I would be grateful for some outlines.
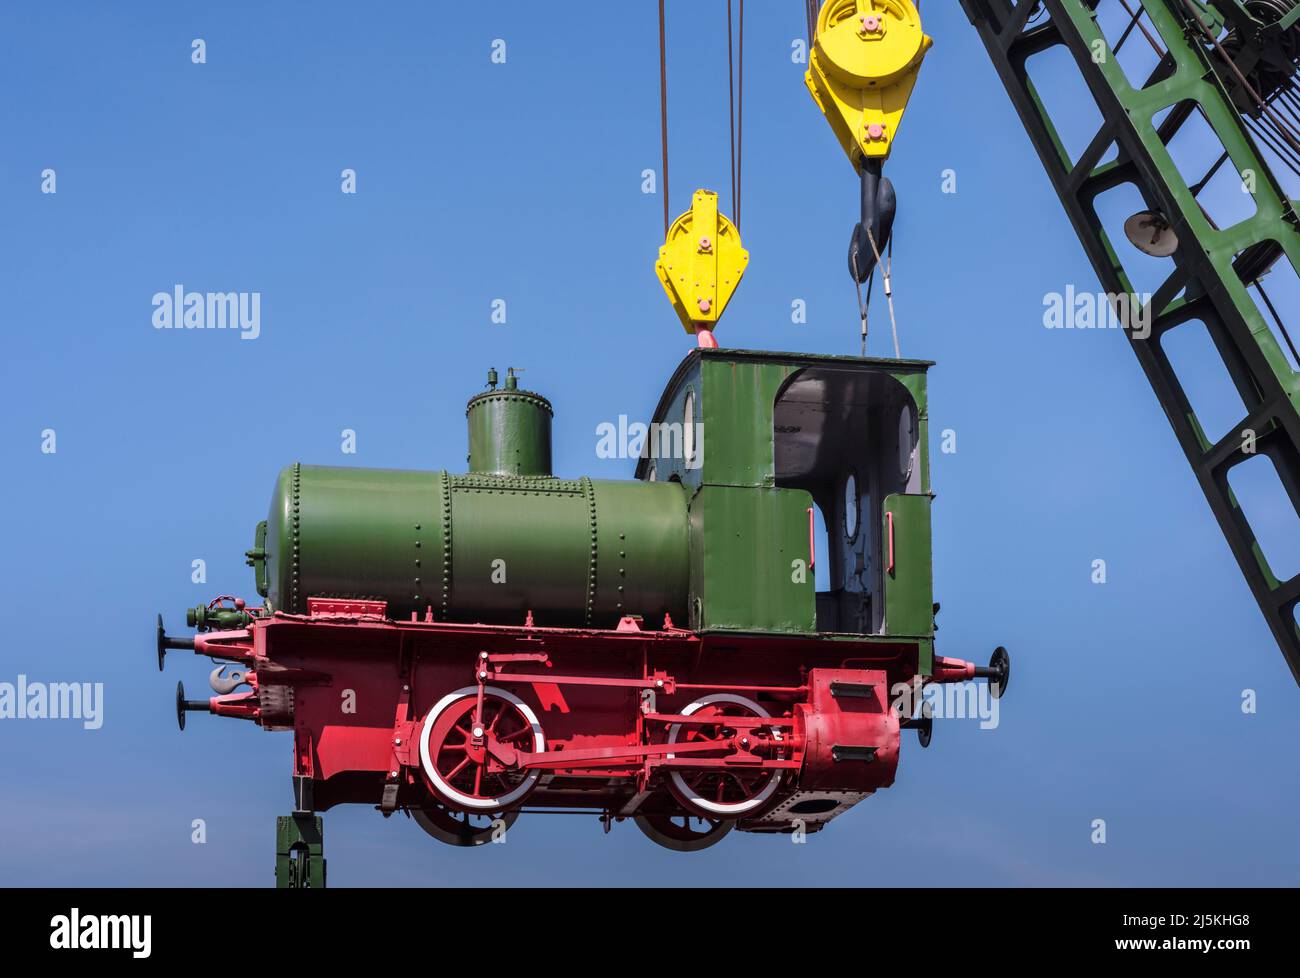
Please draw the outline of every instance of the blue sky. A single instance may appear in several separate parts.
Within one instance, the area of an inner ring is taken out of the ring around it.
[[[255,596],[243,556],[279,468],[288,462],[461,469],[465,405],[490,366],[515,366],[555,404],[556,472],[628,479],[631,462],[596,458],[596,425],[622,414],[645,419],[689,344],[651,271],[662,233],[660,197],[641,194],[641,172],[659,163],[656,5],[638,4],[9,4],[0,15],[0,233],[5,349],[0,364],[0,446],[4,462],[0,678],[105,683],[104,727],[88,732],[72,721],[0,720],[0,884],[269,884],[275,815],[289,811],[290,739],[244,723],[197,716],[177,734],[171,704],[177,677],[198,694],[207,661],[174,656],[164,676],[153,669],[152,622],[224,591]],[[595,817],[521,819],[506,845],[461,852],[433,843],[414,824],[357,806],[325,814],[331,884],[1136,884],[1291,884],[1300,882],[1300,852],[1290,843],[1300,784],[1289,750],[1300,734],[1300,696],[1132,354],[1117,330],[1044,330],[1043,296],[1097,283],[974,32],[955,3],[927,3],[926,26],[935,39],[887,171],[897,185],[896,300],[903,355],[932,359],[930,428],[957,432],[956,454],[934,453],[934,555],[942,653],[983,662],[996,644],[1012,649],[1016,672],[996,731],[958,720],[940,725],[928,752],[907,736],[897,783],[802,844],[738,834],[694,857],[664,852],[625,824],[603,837]],[[802,3],[757,0],[747,5],[742,231],[750,268],[717,333],[724,346],[856,353],[857,313],[843,255],[856,214],[854,174],[806,92],[790,43],[803,33]],[[724,3],[669,1],[670,203],[677,214],[701,185],[729,197]],[[261,336],[152,329],[152,295],[180,284],[199,291],[261,291]],[[1292,513],[1263,511],[1280,542],[1297,540]],[[884,308],[875,315],[872,353],[888,353]],[[357,431],[357,456],[339,454],[341,429]],[[207,560],[208,585],[190,583],[192,559]],[[356,169],[358,193],[340,193],[341,169]],[[192,39],[207,41],[207,64],[190,63]],[[207,820],[207,844],[189,842],[194,818]],[[506,64],[489,61],[493,38],[507,41]],[[808,323],[791,323],[792,300],[807,301]],[[57,194],[40,193],[44,169],[57,171]],[[507,324],[489,322],[496,298],[507,300]],[[1257,692],[1258,713],[1242,714],[1242,690]],[[57,431],[57,454],[40,452],[45,428]],[[1097,818],[1107,821],[1107,844],[1089,841]],[[1109,581],[1091,583],[1092,561],[1101,558]],[[947,169],[957,173],[957,194],[940,192]]]

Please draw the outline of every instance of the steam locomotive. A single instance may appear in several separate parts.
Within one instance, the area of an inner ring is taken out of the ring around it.
[[[292,733],[295,813],[280,820],[280,880],[324,884],[319,812],[344,803],[376,805],[386,816],[403,811],[441,842],[473,846],[499,837],[523,811],[594,812],[606,826],[630,818],[652,841],[688,852],[713,845],[731,830],[764,833],[814,832],[895,778],[903,727],[929,744],[932,719],[899,705],[898,691],[983,677],[998,696],[1009,681],[1010,660],[1001,648],[986,667],[935,654],[925,362],[700,348],[681,361],[660,399],[632,481],[557,478],[551,471],[552,406],[544,397],[490,371],[488,387],[468,401],[469,473],[291,465],[281,472],[248,558],[265,604],[255,608],[225,596],[188,612],[193,638],[169,637],[158,619],[158,665],[170,649],[188,649],[217,661],[211,698],[192,701],[177,687],[177,722],[197,710]],[[820,563],[828,589],[815,588]]]

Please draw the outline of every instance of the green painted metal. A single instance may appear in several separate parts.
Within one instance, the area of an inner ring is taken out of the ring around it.
[[[251,612],[227,607],[210,608],[206,605],[199,605],[186,610],[187,625],[198,630],[221,630],[243,628],[251,623],[254,617]]]
[[[268,521],[263,520],[256,525],[254,545],[251,549],[245,552],[246,564],[255,570],[255,585],[258,594],[265,598],[269,592],[269,583],[267,575],[266,558],[267,552],[266,547],[268,528]]]
[[[884,499],[881,531],[886,537],[885,591],[887,631],[893,634],[910,635],[926,635],[932,633],[934,618],[933,608],[930,497],[923,495],[891,494]],[[893,538],[893,565],[889,565],[888,540],[891,533]]]
[[[774,357],[752,358],[710,355],[702,358],[702,424],[703,462],[702,481],[707,484],[763,487],[775,485],[773,441],[773,414],[776,397],[783,384],[799,368],[798,364]]]
[[[487,619],[518,622],[529,609],[542,624],[613,624],[624,614],[636,614],[656,623],[669,613],[679,621],[685,619],[687,584],[687,528],[685,492],[680,485],[587,480],[485,480],[473,477],[451,477],[452,585],[448,613],[470,611]]]
[[[549,401],[540,394],[519,390],[513,368],[510,368],[503,391],[495,389],[495,370],[489,374],[489,389],[468,401],[466,413],[469,430],[469,472],[506,476],[550,476],[552,472],[551,426],[553,410]]]
[[[1181,0],[1140,0],[1168,54],[1142,87],[1132,87],[1096,21],[1095,4],[1082,0],[1041,0],[1046,17],[1040,24],[1030,21],[1039,5],[1033,0],[961,0],[980,35],[1106,292],[1129,297],[1136,291],[1096,213],[1096,197],[1124,183],[1136,186],[1148,208],[1163,215],[1181,243],[1173,256],[1174,271],[1150,298],[1150,336],[1126,329],[1134,351],[1169,420],[1235,556],[1296,679],[1300,683],[1300,631],[1296,619],[1300,575],[1279,581],[1264,558],[1254,532],[1228,486],[1228,471],[1255,452],[1269,456],[1296,511],[1300,513],[1300,380],[1247,290],[1278,260],[1300,269],[1300,219],[1245,127],[1222,65],[1197,39],[1197,25]],[[1198,109],[1221,142],[1238,174],[1255,174],[1255,216],[1221,230],[1212,224],[1169,154],[1168,143]],[[1171,331],[1194,320],[1204,323],[1246,408],[1246,415],[1218,442],[1210,443],[1161,344]],[[1029,78],[1026,64],[1033,56],[1056,46],[1068,49],[1104,120],[1080,159],[1071,161],[1051,116]],[[1241,4],[1215,2],[1216,9],[1241,14]],[[1117,158],[1101,163],[1113,146]]]
[[[431,605],[441,609],[450,571],[445,554],[444,505],[446,473],[308,466],[296,463],[282,470],[273,489],[266,539],[267,602],[271,609],[305,614],[309,596],[388,600],[391,612],[406,617]]]
[[[423,615],[430,607],[440,619],[518,623],[531,610],[540,625],[611,624],[624,614],[686,619],[688,558],[686,496],[681,485],[412,471],[294,465],[282,471],[272,498],[267,539],[268,603],[275,609],[303,614],[309,596],[385,600],[391,616]]]
[[[307,888],[320,889],[326,887],[326,861],[323,855],[323,822],[320,816],[302,813],[277,817],[275,878],[277,888]]]
[[[809,563],[808,509],[813,505],[812,496],[802,490],[705,485],[691,502],[691,558],[694,602],[690,622],[693,629],[809,633],[817,631],[814,575]]]
[[[670,437],[656,441],[653,430],[635,482],[474,473],[469,474],[292,465],[282,471],[250,557],[272,610],[303,614],[311,597],[382,600],[393,618],[433,614],[440,620],[520,623],[530,611],[539,625],[611,626],[626,614],[657,624],[665,616],[703,630],[890,636],[929,642],[933,619],[916,611],[930,608],[929,500],[925,362],[699,349],[682,361],[653,419]],[[880,500],[897,493],[909,507],[908,529],[895,546],[907,553],[907,587],[885,582]],[[817,594],[813,549],[829,569],[830,591]],[[529,425],[540,416],[534,404],[523,414],[503,414],[503,423]],[[814,543],[812,513],[821,509],[827,533]],[[695,438],[685,438],[688,404]]]

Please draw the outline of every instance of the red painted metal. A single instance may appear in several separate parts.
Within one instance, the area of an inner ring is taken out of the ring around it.
[[[386,616],[387,602],[382,600],[343,599],[316,597],[309,597],[307,601],[309,616],[326,615],[370,616],[382,618]]]
[[[659,631],[627,618],[614,629],[567,629],[454,623],[388,620],[378,602],[311,598],[308,614],[258,616],[247,628],[197,634],[195,652],[241,663],[247,671],[248,690],[210,699],[210,711],[294,733],[294,773],[311,779],[317,810],[345,803],[487,812],[527,807],[663,818],[688,813],[714,821],[761,819],[801,791],[867,793],[892,784],[899,754],[899,718],[889,706],[889,689],[916,679],[922,648],[916,640],[818,635],[786,636],[698,633],[665,624]],[[935,656],[932,681],[958,681],[975,675],[971,664]]]
[[[889,708],[887,672],[880,670],[813,669],[809,676],[811,692],[808,702],[796,706],[796,716],[800,718],[806,741],[801,785],[806,789],[841,791],[872,791],[892,785],[897,767],[899,748],[899,717]],[[837,685],[852,689],[852,696],[838,693]]]
[[[518,683],[534,685],[542,684],[551,685],[580,685],[604,687],[617,687],[641,689],[658,689],[666,694],[673,694],[675,684],[671,677],[648,677],[637,679],[629,679],[589,676],[564,676],[533,674],[521,674],[489,671],[482,677],[485,682],[498,683]]]
[[[976,666],[974,663],[962,660],[942,657],[936,655],[933,659],[933,681],[940,682],[958,682],[974,678]]]
[[[894,572],[895,562],[895,538],[894,515],[891,511],[887,511],[886,515],[888,543],[888,557],[887,572],[891,574]]]

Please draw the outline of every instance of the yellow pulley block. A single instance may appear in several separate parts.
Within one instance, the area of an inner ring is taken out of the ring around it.
[[[804,81],[854,166],[860,170],[865,159],[888,159],[922,62],[933,42],[922,30],[920,16],[912,0],[827,0],[818,16],[816,37]]]
[[[655,271],[687,333],[708,335],[716,324],[744,274],[750,256],[741,244],[738,230],[730,220],[719,212],[717,193],[702,189],[693,193],[691,210],[680,215],[669,228],[664,245],[660,249]]]

